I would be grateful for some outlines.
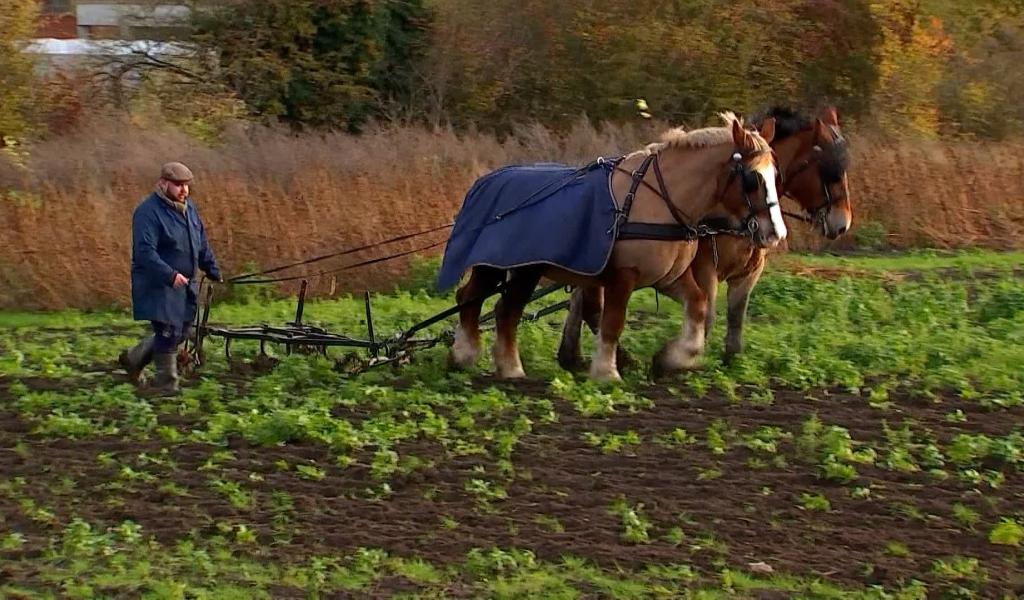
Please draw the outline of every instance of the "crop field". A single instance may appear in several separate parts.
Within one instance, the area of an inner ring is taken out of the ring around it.
[[[527,380],[494,380],[487,351],[475,371],[450,372],[443,345],[418,353],[411,364],[346,377],[330,359],[268,347],[271,357],[258,357],[258,343],[233,342],[230,362],[217,338],[206,340],[206,363],[177,397],[159,398],[136,392],[116,365],[117,354],[145,331],[124,312],[0,313],[0,597],[9,598],[905,598],[1017,598],[1024,594],[1024,270],[1024,254],[921,252],[871,257],[777,256],[751,298],[744,355],[723,364],[724,307],[700,368],[666,381],[650,381],[646,365],[659,346],[681,328],[682,310],[645,289],[633,298],[623,344],[638,361],[620,383],[599,385],[560,369],[554,359],[563,312],[521,326],[520,343]],[[450,307],[454,300],[412,286],[373,298],[377,333],[389,334]],[[293,300],[264,298],[251,295],[213,306],[211,324],[284,323],[294,315]],[[359,337],[364,331],[362,297],[307,302],[304,320]],[[561,291],[527,310],[565,298]]]

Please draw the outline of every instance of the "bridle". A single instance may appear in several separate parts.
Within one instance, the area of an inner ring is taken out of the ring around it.
[[[823,201],[818,207],[807,210],[810,216],[784,211],[783,214],[792,218],[808,223],[824,226],[825,221],[834,204],[834,199],[829,187],[830,183],[834,183],[826,171],[825,166],[821,160],[825,150],[819,145],[814,145],[810,157],[806,158],[789,174],[782,173],[782,188],[779,196],[788,196],[794,199],[788,188],[788,182],[794,180],[804,171],[814,165],[817,166]],[[829,125],[833,138],[833,147],[845,147],[846,141],[834,126]]]
[[[717,199],[719,203],[733,181],[739,176],[742,196],[749,212],[741,221],[740,227],[735,229],[734,233],[748,237],[753,237],[759,228],[753,203],[750,198],[750,192],[755,189],[759,191],[766,188],[757,173],[746,165],[743,154],[737,150],[731,157],[732,163],[729,176]],[[769,200],[767,190],[764,195],[765,211],[779,205],[778,199],[773,202]],[[774,162],[774,153],[770,149],[752,154],[748,158],[759,156],[765,153],[771,153]]]
[[[728,179],[717,195],[716,201],[720,203],[733,181],[739,176],[742,195],[748,211],[738,227],[732,227],[726,219],[716,218],[704,219],[695,225],[690,225],[693,221],[672,202],[660,168],[659,153],[653,152],[647,156],[638,168],[631,172],[622,168],[619,164],[625,157],[619,157],[610,161],[614,169],[630,176],[632,180],[631,187],[624,198],[622,208],[618,211],[618,239],[693,240],[703,237],[726,233],[752,238],[759,229],[754,204],[750,197],[752,189],[762,187],[758,174],[748,167],[744,160],[772,150],[767,150],[745,156],[739,148],[731,156],[731,165]],[[639,185],[644,185],[663,201],[676,222],[675,224],[629,222],[628,217]],[[644,180],[647,172],[653,165],[658,187],[656,188]],[[779,204],[770,202],[765,193],[765,209],[769,210]]]

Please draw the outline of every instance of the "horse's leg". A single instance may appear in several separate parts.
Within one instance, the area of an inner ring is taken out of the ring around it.
[[[734,280],[729,280],[727,297],[728,305],[727,320],[728,324],[725,345],[725,360],[729,361],[736,355],[742,352],[743,345],[742,332],[750,294],[762,274],[765,264],[762,259],[750,272],[743,276]]]
[[[505,290],[495,307],[496,331],[493,350],[493,355],[497,377],[508,379],[525,377],[517,345],[517,328],[525,308],[539,280],[544,267],[527,267],[513,271]]]
[[[569,371],[577,371],[582,368],[583,362],[580,346],[580,340],[582,325],[585,321],[594,334],[598,330],[603,299],[603,289],[599,286],[575,287],[570,297],[568,311],[563,325],[563,329],[557,356],[558,362],[561,367]]]
[[[717,291],[719,280],[716,266],[712,260],[701,260],[699,256],[691,265],[695,282],[704,295],[707,308],[704,317],[704,329],[705,343],[710,337],[713,329],[716,313]],[[688,304],[688,319],[692,317]]]
[[[624,328],[628,301],[635,287],[638,275],[633,269],[619,269],[604,288],[604,307],[601,313],[598,337],[590,371],[590,378],[598,380],[621,380],[616,363],[616,351],[619,339]]]
[[[483,302],[483,298],[465,305],[459,313],[459,324],[456,328],[454,343],[449,354],[449,365],[458,368],[465,368],[474,365],[480,356],[480,335],[479,320]],[[469,281],[456,292],[456,301],[460,304],[482,296],[500,282],[503,273],[495,269],[484,267],[477,267],[472,270]]]
[[[575,371],[579,369],[582,363],[582,357],[580,349],[580,339],[583,320],[583,303],[586,292],[584,288],[578,287],[570,294],[569,305],[564,322],[557,355],[558,364],[567,371]]]
[[[682,334],[666,343],[653,358],[652,374],[655,378],[695,366],[704,346],[705,339],[706,316],[708,309],[708,297],[697,283],[693,269],[688,269],[682,276],[669,285],[659,289],[686,306],[686,316]]]
[[[586,323],[593,334],[597,334],[599,329],[604,296],[604,291],[602,287],[576,288],[570,298],[569,311],[563,326],[563,332],[558,353],[558,361],[560,366],[569,371],[579,371],[583,364],[580,342],[582,323]],[[616,363],[619,370],[630,368],[635,362],[630,353],[619,344],[616,348]]]

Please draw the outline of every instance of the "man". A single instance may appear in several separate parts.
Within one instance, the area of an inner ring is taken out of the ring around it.
[[[198,304],[200,268],[211,280],[222,281],[220,271],[206,237],[204,226],[194,206],[189,200],[190,184],[193,180],[193,173],[183,163],[171,162],[162,166],[156,189],[137,206],[133,214],[131,275],[133,312],[134,320],[149,320],[154,332],[120,355],[119,360],[133,382],[140,383],[141,373],[150,360],[154,360],[157,373],[152,387],[159,394],[178,392],[177,348],[188,337]]]

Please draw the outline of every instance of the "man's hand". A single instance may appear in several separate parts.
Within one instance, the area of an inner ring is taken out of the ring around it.
[[[172,285],[175,289],[183,287],[189,284],[189,280],[180,273],[176,273],[173,281]]]

